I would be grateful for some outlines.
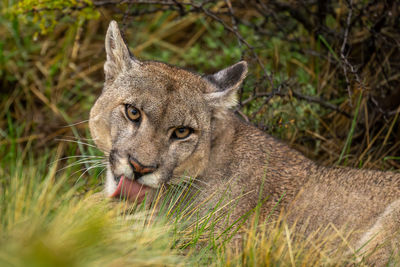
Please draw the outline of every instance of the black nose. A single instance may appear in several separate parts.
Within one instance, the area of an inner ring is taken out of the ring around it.
[[[153,172],[156,170],[157,166],[151,165],[153,166],[146,166],[140,163],[138,160],[131,156],[129,156],[128,160],[135,174],[135,177],[136,179],[146,174],[148,174]]]

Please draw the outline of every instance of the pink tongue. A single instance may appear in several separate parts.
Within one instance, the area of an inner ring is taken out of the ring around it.
[[[140,202],[143,201],[146,191],[150,188],[146,186],[141,184],[137,182],[129,179],[125,179],[123,175],[120,180],[116,190],[111,196],[112,197],[121,197],[127,199],[131,201],[136,201]]]

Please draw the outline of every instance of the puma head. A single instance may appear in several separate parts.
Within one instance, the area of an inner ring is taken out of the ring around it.
[[[105,45],[107,58],[104,66],[105,80],[103,91],[90,111],[89,125],[91,134],[97,146],[108,156],[106,190],[109,195],[119,195],[118,188],[121,176],[132,186],[130,195],[138,194],[135,186],[140,185],[148,190],[159,187],[183,175],[194,176],[201,174],[208,164],[211,141],[213,137],[212,121],[223,119],[223,114],[236,105],[237,91],[247,72],[247,64],[243,61],[211,75],[204,76],[163,63],[151,61],[141,61],[132,56],[115,21],[111,21],[106,36]]]

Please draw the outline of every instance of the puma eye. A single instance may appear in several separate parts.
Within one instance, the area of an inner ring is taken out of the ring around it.
[[[130,120],[134,122],[138,122],[140,120],[141,116],[141,114],[139,110],[133,106],[128,104],[126,105],[125,106],[125,111],[126,115]]]
[[[179,127],[175,129],[172,135],[173,138],[178,139],[183,139],[188,137],[193,131],[193,129],[188,127]]]

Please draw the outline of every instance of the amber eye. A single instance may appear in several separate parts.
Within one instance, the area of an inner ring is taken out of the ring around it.
[[[133,106],[128,104],[126,106],[125,104],[125,109],[126,115],[130,120],[134,122],[138,122],[140,120],[141,116],[141,114],[139,110]]]
[[[172,137],[176,139],[183,139],[188,137],[193,131],[194,130],[188,127],[179,127],[174,130]]]

